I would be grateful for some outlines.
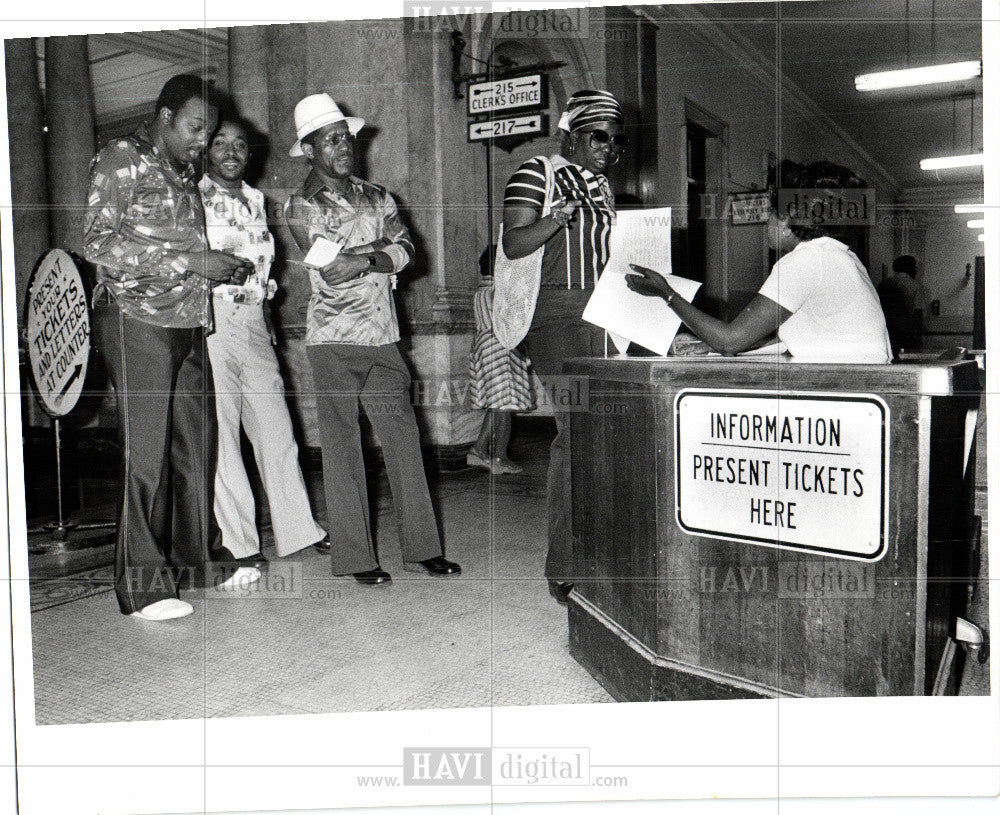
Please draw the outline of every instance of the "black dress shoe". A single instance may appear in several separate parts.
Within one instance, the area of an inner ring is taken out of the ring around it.
[[[574,588],[573,582],[568,582],[553,580],[548,581],[549,592],[560,604],[564,604],[568,603],[568,599],[570,594]]]
[[[403,566],[405,570],[413,572],[423,572],[435,576],[446,576],[457,575],[461,573],[461,568],[459,564],[449,561],[442,556],[437,556],[429,559],[417,562],[408,562],[404,561]]]
[[[329,534],[322,539],[311,546],[320,553],[326,554],[330,552],[332,547],[330,541]]]
[[[391,582],[391,575],[378,567],[371,570],[352,574],[354,578],[358,583],[365,585],[378,585]]]
[[[237,559],[236,562],[240,567],[255,567],[259,569],[263,569],[267,567],[268,561],[261,551],[253,555]]]

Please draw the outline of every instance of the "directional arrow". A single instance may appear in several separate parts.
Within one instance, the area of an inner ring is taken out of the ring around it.
[[[82,369],[82,364],[77,364],[75,367],[73,372],[65,383],[60,392],[58,398],[62,399],[76,379],[80,376]]]
[[[479,122],[469,122],[468,131],[468,141],[493,140],[503,140],[513,137],[519,139],[546,132],[548,128],[548,116],[536,114],[501,118]]]
[[[467,113],[471,116],[521,109],[540,108],[548,105],[548,87],[546,74],[528,74],[515,77],[478,82],[470,82],[467,86]]]

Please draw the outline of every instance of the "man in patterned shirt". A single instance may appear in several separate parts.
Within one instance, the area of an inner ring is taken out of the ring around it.
[[[365,123],[361,118],[345,117],[328,94],[317,94],[301,100],[294,111],[298,138],[289,155],[306,157],[312,168],[300,192],[293,194],[285,205],[285,218],[296,243],[306,253],[316,244],[340,246],[339,255],[322,267],[309,268],[312,293],[307,312],[306,346],[316,388],[333,574],[354,576],[359,583],[371,586],[390,582],[390,575],[380,568],[372,541],[358,406],[362,404],[380,441],[393,497],[405,569],[440,576],[460,574],[459,564],[445,560],[423,468],[418,431],[410,399],[410,374],[396,347],[399,334],[392,289],[396,275],[411,261],[415,250],[390,194],[383,188],[354,176],[354,137]]]
[[[217,108],[203,79],[182,74],[166,82],[156,103],[154,118],[129,137],[110,143],[93,160],[84,235],[84,256],[97,266],[94,314],[96,340],[114,381],[124,461],[123,499],[116,540],[115,587],[121,612],[156,621],[189,615],[193,606],[177,598],[182,576],[196,585],[205,584],[214,573],[210,560],[233,561],[223,549],[209,554],[215,531],[212,515],[211,486],[214,469],[214,403],[204,349],[205,327],[211,324],[209,297],[211,285],[245,275],[246,260],[207,248],[204,214],[193,163],[198,160],[217,121]]]

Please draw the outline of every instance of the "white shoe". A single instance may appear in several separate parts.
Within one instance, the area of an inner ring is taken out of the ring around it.
[[[168,598],[151,604],[138,611],[133,612],[130,616],[152,621],[160,621],[184,617],[193,613],[194,609],[192,605],[176,598]]]
[[[215,587],[218,590],[224,591],[238,589],[244,589],[248,587],[259,580],[261,576],[261,570],[256,567],[240,567],[227,579]]]

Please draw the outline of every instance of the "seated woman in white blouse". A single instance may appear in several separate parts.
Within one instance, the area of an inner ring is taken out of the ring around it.
[[[768,243],[781,256],[755,297],[730,324],[713,317],[680,298],[661,275],[652,270],[632,265],[636,273],[625,276],[630,290],[644,295],[662,297],[695,335],[714,350],[729,356],[754,347],[776,332],[790,354],[799,361],[886,364],[893,358],[879,298],[863,264],[846,245],[828,236],[818,236],[814,227],[800,226],[772,211],[767,224]]]

